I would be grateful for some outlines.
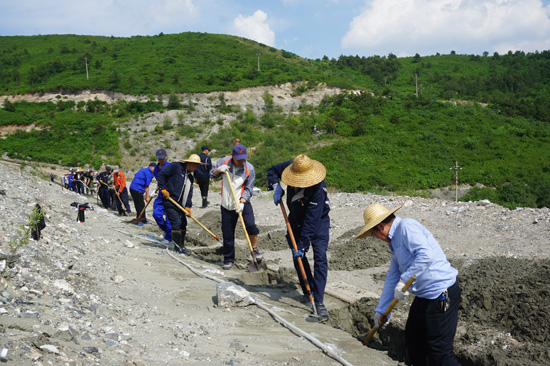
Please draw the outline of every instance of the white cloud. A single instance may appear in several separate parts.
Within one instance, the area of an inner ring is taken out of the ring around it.
[[[126,36],[176,32],[181,32],[183,27],[194,23],[200,15],[199,8],[193,4],[193,0],[166,0],[153,2],[146,0],[43,0],[39,3],[34,0],[19,0],[18,4],[6,4],[0,5],[0,22],[0,28],[4,33],[33,34],[69,33],[80,34]],[[11,17],[4,16],[9,13]]]
[[[365,9],[350,24],[349,30],[341,41],[342,49],[357,50],[363,53],[385,55],[391,52],[398,56],[413,55],[419,51],[425,54],[446,53],[454,50],[458,53],[504,52],[520,49],[526,51],[550,49],[550,10],[545,8],[541,0],[373,0],[367,2]]]
[[[233,24],[235,29],[236,35],[240,36],[271,46],[275,46],[275,33],[270,28],[269,24],[266,23],[267,19],[267,14],[261,10],[257,10],[252,16],[246,17],[240,14],[234,19]]]

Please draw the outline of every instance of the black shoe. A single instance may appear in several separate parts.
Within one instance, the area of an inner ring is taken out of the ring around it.
[[[183,245],[179,245],[175,243],[174,244],[174,251],[177,253],[184,254],[188,254],[189,252],[189,250]]]
[[[317,309],[317,314],[320,319],[321,322],[326,321],[329,319],[329,315],[327,310],[324,304],[316,302],[315,301],[316,311]]]

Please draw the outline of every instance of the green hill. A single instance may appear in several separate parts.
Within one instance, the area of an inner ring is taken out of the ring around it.
[[[65,35],[18,37],[0,37],[0,95],[90,90],[106,90],[148,97],[144,102],[120,100],[113,104],[97,101],[75,103],[62,98],[46,103],[12,103],[5,99],[0,114],[0,125],[39,126],[38,130],[17,133],[0,140],[0,150],[11,156],[52,163],[99,165],[119,161],[124,153],[133,150],[128,139],[129,129],[124,126],[153,113],[176,109],[182,110],[181,121],[175,121],[177,138],[194,136],[195,150],[205,141],[219,149],[227,149],[231,137],[240,137],[246,145],[255,148],[251,160],[257,168],[259,184],[265,179],[265,172],[270,165],[305,151],[328,167],[327,183],[343,191],[389,190],[409,193],[450,184],[453,176],[449,169],[457,160],[464,169],[460,175],[461,183],[480,183],[490,188],[475,188],[467,198],[486,198],[509,206],[550,206],[550,51],[485,55],[441,55],[398,58],[393,55],[368,57],[348,56],[310,60],[239,37],[198,33],[179,34],[124,38]],[[213,110],[208,117],[195,115],[191,93],[236,90],[253,86],[281,84],[295,82],[293,95],[298,96],[322,83],[355,90],[324,99],[319,106],[309,105],[306,99],[295,111],[285,111],[278,106],[278,101],[266,93],[262,113],[254,113],[250,109],[226,105],[222,95],[212,100]],[[159,139],[175,131],[169,121],[155,129]],[[225,127],[215,134],[203,133],[213,122]]]

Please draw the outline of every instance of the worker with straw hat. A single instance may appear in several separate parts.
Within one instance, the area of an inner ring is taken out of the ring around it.
[[[457,281],[458,272],[447,260],[443,251],[431,232],[414,219],[397,217],[394,213],[404,205],[389,210],[381,204],[376,203],[367,207],[364,213],[365,225],[356,238],[361,238],[371,235],[388,243],[391,254],[391,260],[380,299],[375,311],[374,325],[383,329],[389,324],[389,315],[387,319],[382,315],[392,301],[404,299],[409,293],[401,291],[412,275],[417,277],[409,289],[415,296],[410,308],[405,330],[406,344],[411,365],[459,365],[454,353],[453,344],[458,318],[458,310],[461,299],[461,290]]]
[[[327,252],[328,248],[330,223],[329,213],[330,209],[326,185],[324,181],[326,170],[323,164],[302,154],[295,157],[294,161],[289,161],[271,166],[268,170],[268,189],[274,189],[273,197],[275,205],[279,205],[284,192],[279,183],[279,179],[288,186],[287,204],[290,213],[288,217],[296,243],[297,251],[293,248],[288,232],[286,236],[294,255],[294,263],[304,295],[307,294],[306,284],[300,273],[298,258],[300,258],[306,273],[308,283],[312,285],[312,291],[317,313],[321,320],[327,320],[329,315],[324,303],[324,292],[327,280],[328,268]],[[313,251],[314,269],[312,273],[306,254],[311,245]]]
[[[163,198],[163,202],[167,217],[172,229],[171,236],[174,246],[174,250],[179,253],[187,253],[188,251],[184,244],[185,240],[187,221],[186,214],[190,215],[191,213],[193,190],[193,173],[202,163],[198,155],[192,154],[189,158],[169,164],[158,173],[157,178],[158,187]],[[183,212],[177,205],[184,208],[187,212]]]

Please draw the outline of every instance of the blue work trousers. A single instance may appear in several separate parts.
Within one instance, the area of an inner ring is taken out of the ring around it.
[[[239,220],[239,214],[235,211],[225,209],[222,205],[221,210],[222,231],[223,239],[223,249],[224,263],[235,263],[235,249],[234,242],[236,225]],[[254,214],[252,206],[250,202],[246,202],[242,214],[248,235],[259,235],[259,230],[255,224]],[[244,230],[243,233],[243,238],[246,240],[244,236]]]
[[[185,233],[187,224],[187,219],[185,213],[179,208],[169,201],[164,199],[164,207],[169,224],[170,223],[172,230],[180,230]]]
[[[310,242],[303,251],[302,263],[315,301],[322,304],[324,300],[324,293],[326,285],[328,272],[328,264],[327,253],[329,241],[330,218],[327,216],[321,219],[317,233],[312,237]],[[306,294],[307,292],[297,258],[293,258],[295,268],[298,275],[303,293]],[[314,269],[313,275],[306,255],[311,245],[313,251]],[[295,227],[291,225],[296,242],[300,241],[301,230]],[[288,233],[287,232],[286,236],[289,246],[292,250],[293,246]]]
[[[111,206],[110,198],[110,194],[108,188],[105,188],[101,187],[98,192],[102,203],[105,209],[109,209]]]
[[[162,195],[159,194],[155,200],[153,204],[153,217],[161,230],[165,233],[163,238],[168,241],[172,241],[171,230],[172,232],[172,227],[166,216],[162,198]]]

